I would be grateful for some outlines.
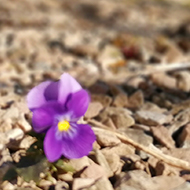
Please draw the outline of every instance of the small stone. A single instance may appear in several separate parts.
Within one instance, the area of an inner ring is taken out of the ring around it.
[[[151,102],[148,102],[144,103],[142,107],[140,109],[141,111],[146,110],[147,111],[151,111],[161,113],[163,113],[167,111],[167,109],[163,108],[161,108],[157,105]]]
[[[70,189],[68,183],[67,183],[64,181],[57,181],[56,185],[55,186],[55,190],[62,190],[60,189],[65,190],[69,190]]]
[[[17,163],[20,161],[21,157],[25,155],[26,154],[26,150],[24,150],[20,149],[22,150],[17,150],[16,152],[11,155],[14,162]]]
[[[106,120],[104,120],[103,124],[110,128],[111,129],[116,130],[116,128],[115,124],[114,124],[112,119],[108,117]]]
[[[127,108],[136,109],[140,108],[144,103],[144,96],[142,91],[140,90],[137,91],[128,98],[128,103],[127,101],[126,106]]]
[[[10,119],[3,120],[0,125],[1,125],[0,129],[0,133],[4,133],[12,129],[13,128],[12,124],[12,120],[9,118]]]
[[[190,188],[190,183],[188,182],[184,182],[184,183],[177,187],[171,190],[189,190]]]
[[[26,119],[24,115],[25,114],[21,114],[19,118],[18,119],[17,124],[23,131],[27,132],[31,131],[32,127]]]
[[[171,190],[176,187],[184,183],[185,180],[182,178],[178,176],[159,176],[153,177],[149,176],[146,172],[139,170],[133,170],[126,173],[122,173],[119,175],[119,179],[117,181],[115,185],[116,188],[114,189],[119,190],[124,189],[129,186],[133,187],[139,190],[159,190],[164,189]],[[169,188],[168,189],[168,184],[170,184]]]
[[[115,114],[116,113],[121,114],[132,115],[132,113],[129,109],[125,108],[117,107],[108,107],[105,109],[105,113],[109,115],[109,116]]]
[[[97,150],[101,149],[101,147],[97,142],[96,140],[93,144],[93,150]]]
[[[97,116],[103,108],[103,105],[99,102],[91,102],[89,105],[89,106],[86,113],[85,112],[85,117],[88,118],[92,118]]]
[[[171,166],[161,161],[158,161],[155,167],[155,170],[156,176],[164,175],[165,176],[172,176],[170,175],[176,176],[180,175],[179,172],[180,168],[179,170],[175,168],[174,168]]]
[[[124,128],[129,127],[133,125],[134,125],[135,122],[132,116],[130,115],[132,114],[131,111],[125,108],[117,107],[107,107],[106,109],[101,112],[102,113],[98,115],[100,116],[98,116],[100,121],[105,124],[108,120],[110,117],[112,121],[116,128]]]
[[[95,184],[97,190],[114,190],[112,185],[110,181],[109,182],[108,178],[102,177],[104,178],[99,179]]]
[[[78,159],[73,159],[69,160],[69,164],[76,170],[76,172],[82,171],[81,170],[90,165],[90,159],[86,156],[83,157]]]
[[[178,143],[180,147],[185,148],[190,148],[190,124],[188,123],[183,129],[177,140]]]
[[[107,163],[108,163],[111,170],[114,174],[119,174],[121,172],[122,166],[123,164],[121,163],[119,155],[118,155],[114,153],[112,154],[108,152],[105,152],[103,153],[107,161]]]
[[[157,112],[149,111],[137,111],[135,115],[135,118],[139,123],[150,126],[160,125],[171,122],[171,121],[173,118],[173,116],[172,115],[168,115]]]
[[[167,128],[161,125],[157,125],[159,126],[151,127],[151,131],[156,140],[168,148],[174,148],[175,146],[175,142],[171,136]]]
[[[5,145],[4,144],[0,144],[0,154],[2,152],[5,147]]]
[[[6,163],[11,162],[13,161],[13,160],[11,156],[10,152],[8,148],[6,148],[2,150],[0,160],[0,166],[2,166],[2,164],[8,162]]]
[[[15,108],[16,106],[17,110],[18,108],[20,113],[28,114],[30,111],[26,103],[26,102],[25,98],[23,98],[19,101],[14,102],[13,106],[14,105]]]
[[[126,128],[131,126],[135,124],[134,118],[131,116],[127,114],[123,113],[124,114],[115,114],[111,115],[111,118],[117,129],[118,128]]]
[[[16,190],[16,186],[11,183],[7,181],[4,181],[1,185],[2,190]]]
[[[175,74],[175,75],[177,79],[177,87],[181,90],[185,92],[189,92],[190,90],[190,85],[189,81],[190,79],[190,75],[189,71],[181,71]]]
[[[157,184],[155,187],[156,190],[164,189],[173,190],[173,188],[179,187],[179,186],[185,182],[185,181],[182,177],[176,176],[168,176],[160,175],[162,176],[157,176],[152,178],[152,181],[154,185]],[[168,184],[170,184],[169,186],[168,188]],[[168,189],[169,188],[171,189]]]
[[[145,133],[143,130],[134,129],[130,128],[126,128],[128,129],[120,129],[120,133],[121,132],[127,136],[140,144],[145,145],[143,146],[148,146],[153,143],[153,138]],[[150,156],[148,154],[141,150],[140,150],[135,151],[139,154],[142,159],[146,159]]]
[[[83,189],[84,188],[89,187],[93,184],[95,183],[95,179],[89,178],[75,178],[73,181],[72,189],[75,190]]]
[[[19,112],[18,108],[14,107],[12,107],[6,111],[2,116],[2,120],[4,120],[12,118],[18,118],[19,116]]]
[[[21,140],[23,138],[24,134],[24,133],[21,129],[17,128],[15,128],[11,130],[6,133],[7,137],[7,138],[9,141],[14,140]]]
[[[88,88],[88,89],[92,94],[92,101],[100,100],[101,97],[111,98],[112,97],[106,96],[106,95],[109,90],[109,85],[103,82],[99,81],[97,81],[97,82]]]
[[[178,114],[175,114],[175,117],[173,122],[171,123],[173,124],[168,127],[170,134],[174,134],[176,132],[183,126],[187,125],[189,123],[190,117],[190,108],[185,108],[182,106],[181,108],[183,109],[180,109]],[[188,103],[187,104],[188,106]]]
[[[112,147],[108,147],[101,149],[102,153],[104,154],[111,153],[109,154],[114,154],[114,153],[120,156],[123,156],[130,155],[135,153],[135,151],[134,147],[130,146],[132,145],[123,144],[125,143],[121,143],[116,146]]]
[[[33,143],[37,141],[34,137],[27,135],[21,140],[21,142],[19,144],[19,148],[22,149],[28,149]]]
[[[170,46],[170,48],[166,51],[165,58],[165,62],[168,63],[172,63],[176,62],[177,63],[181,61],[182,62],[186,61],[184,59],[184,57],[183,52],[176,46]]]
[[[168,89],[178,90],[177,89],[177,87],[176,78],[170,76],[164,73],[155,73],[151,75],[151,78],[154,84],[156,84],[158,86],[164,87]]]
[[[146,189],[141,189],[130,186],[128,185],[122,184],[115,190],[144,190]]]
[[[125,135],[132,139],[140,144],[141,144],[148,147],[149,145],[153,143],[153,138],[149,135],[148,135],[142,130],[130,128],[125,128],[127,129],[120,129],[119,131],[123,133]]]
[[[120,93],[116,95],[113,101],[112,105],[116,107],[123,107],[127,104],[128,100],[128,98],[126,94],[124,93]]]
[[[64,173],[62,174],[58,174],[58,178],[61,180],[68,182],[69,182],[73,181],[73,177],[71,173]]]
[[[174,148],[172,149],[167,149],[163,150],[164,155],[165,154],[168,154],[169,155],[180,159],[185,161],[190,162],[190,155],[189,157],[190,153],[190,149],[188,148]]]
[[[136,89],[138,89],[140,85],[146,83],[145,77],[144,79],[142,76],[139,76],[135,77],[134,75],[134,77],[130,79],[127,83],[128,86],[131,86],[135,88]]]
[[[107,177],[109,177],[113,176],[113,174],[112,170],[111,170],[109,165],[105,157],[100,150],[96,150],[95,153],[97,163],[104,168],[104,170],[106,173]]]
[[[102,178],[102,177],[106,177],[106,175],[107,177],[106,172],[103,167],[95,163],[92,163],[92,164],[83,170],[80,176],[82,177],[80,178],[88,178],[96,180]]]
[[[106,107],[110,106],[111,102],[112,102],[112,98],[110,96],[99,94],[94,94],[92,95],[91,96],[92,102],[99,102],[104,106],[102,107]]]
[[[134,171],[130,171],[126,173],[123,173],[123,172],[118,176],[118,180],[116,181],[115,188],[116,190],[120,190],[124,189],[129,186],[132,187],[137,188],[139,190],[143,190],[148,189],[150,188],[145,188],[145,183],[148,184],[150,183],[150,176],[146,173],[144,171],[138,170],[132,170]]]
[[[41,188],[37,187],[37,184],[32,180],[28,181],[30,182],[22,181],[21,184],[21,189],[31,190],[35,190],[33,189],[37,190],[41,190]]]
[[[0,138],[1,136],[0,140],[0,144],[6,145],[9,141],[9,139],[8,139],[6,134],[1,132],[0,133]]]
[[[49,180],[42,179],[39,183],[38,185],[43,188],[46,188],[54,184],[52,181],[47,181]]]
[[[99,145],[103,147],[115,146],[116,145],[120,143],[121,142],[116,136],[116,135],[108,133],[104,133],[97,131],[96,132],[96,139]]]

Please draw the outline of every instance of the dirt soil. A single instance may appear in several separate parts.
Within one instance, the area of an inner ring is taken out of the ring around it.
[[[190,54],[190,0],[184,0],[99,0],[95,1],[87,0],[7,0],[0,2],[0,154],[0,189],[7,190],[30,190],[34,189],[53,190],[69,189],[74,190],[190,190]],[[91,97],[91,102],[83,120],[91,125],[96,135],[96,141],[89,155],[79,159],[67,159],[63,157],[54,163],[49,163],[43,153],[43,134],[36,134],[32,129],[31,121],[32,115],[26,104],[26,94],[35,86],[46,80],[58,80],[65,71],[77,79],[84,88],[88,90]]]

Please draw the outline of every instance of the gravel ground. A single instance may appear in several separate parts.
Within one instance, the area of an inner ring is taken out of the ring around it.
[[[0,2],[0,142],[0,189],[7,190],[29,190],[33,189],[56,190],[64,189],[79,190],[190,190],[190,100],[190,4],[189,0],[155,0],[149,1],[131,0],[99,0],[95,1],[85,0],[18,0],[14,1],[9,0]],[[43,152],[43,134],[36,134],[32,129],[31,121],[32,115],[26,104],[26,96],[30,89],[42,82],[48,80],[58,80],[65,71],[77,79],[84,88],[88,90],[91,97],[91,102],[83,120],[91,125],[96,135],[96,140],[89,155],[79,159],[67,159],[62,157],[55,163],[48,162]]]

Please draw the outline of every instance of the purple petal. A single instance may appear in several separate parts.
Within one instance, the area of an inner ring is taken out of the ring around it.
[[[64,73],[61,77],[60,81],[58,98],[59,102],[61,102],[63,104],[65,103],[68,97],[71,93],[74,93],[82,89],[81,85],[71,76],[67,73]]]
[[[71,111],[72,111],[73,115],[72,117],[74,118],[78,118],[84,115],[88,108],[88,107],[90,100],[89,96],[86,90],[83,89],[77,92],[72,94],[69,99],[67,105],[68,110]]]
[[[44,104],[46,103],[46,98],[45,100],[44,92],[48,85],[49,85],[53,82],[49,81],[45,81],[47,82],[43,82],[37,86],[32,89],[31,90],[28,94],[27,97],[27,102],[29,109],[32,109],[40,107]]]
[[[74,133],[66,137],[63,137],[62,144],[62,154],[66,157],[70,159],[79,158],[84,157],[82,156],[88,155],[91,150],[92,150],[92,146],[96,138],[94,133],[90,126],[88,125],[80,124],[76,124],[76,133]]]
[[[55,121],[56,123],[57,118],[56,117],[63,114],[64,112],[64,107],[62,107],[59,103],[55,101],[50,101],[52,102],[48,102],[41,107],[36,109],[34,109],[33,113],[32,122],[34,130],[39,133],[42,132],[43,132],[51,126],[52,126]]]
[[[61,157],[62,151],[62,142],[60,140],[56,139],[56,126],[55,128],[54,126],[50,128],[46,134],[44,141],[44,151],[47,158],[50,162],[53,162],[57,160]]]
[[[53,82],[49,85],[47,87],[44,92],[45,98],[47,101],[54,100],[58,100],[58,93],[60,82],[59,81],[57,82]]]

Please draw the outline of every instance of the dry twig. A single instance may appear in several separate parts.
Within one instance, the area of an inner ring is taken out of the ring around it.
[[[126,73],[126,72],[119,75],[117,75],[110,73],[110,75],[107,74],[102,76],[106,77],[103,79],[106,81],[112,82],[116,81],[122,83],[120,82],[125,82],[126,80],[130,80],[132,78],[139,76],[148,76],[154,73],[165,72],[173,71],[178,70],[182,70],[190,68],[190,62],[183,63],[183,62],[181,63],[173,63],[167,64],[169,63],[165,63],[159,64],[161,63],[156,64],[149,66],[151,65],[145,65],[145,67],[141,70],[136,72],[132,72]]]
[[[141,144],[138,143],[134,141],[128,137],[117,132],[110,130],[108,127],[101,123],[95,120],[90,119],[88,122],[98,127],[93,127],[94,132],[111,133],[115,135],[124,143],[129,144],[133,146],[137,149],[142,150],[147,153],[155,157],[160,160],[164,161],[166,163],[175,167],[182,168],[180,169],[190,170],[190,163],[186,161],[180,159],[167,155],[166,155],[157,148],[154,146],[150,147],[146,147]]]

